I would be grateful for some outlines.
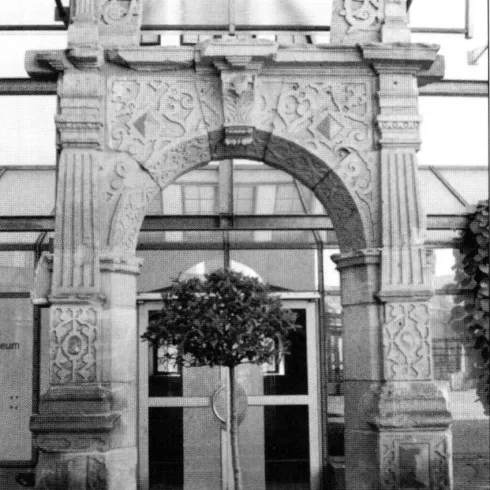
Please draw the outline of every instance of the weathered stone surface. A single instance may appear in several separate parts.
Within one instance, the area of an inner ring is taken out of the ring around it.
[[[50,352],[50,388],[41,401],[40,412],[32,418],[32,428],[40,453],[37,475],[37,489],[135,489],[137,461],[137,358],[136,279],[141,264],[134,257],[139,231],[151,198],[186,172],[215,160],[244,158],[261,161],[290,174],[313,191],[326,208],[336,230],[342,253],[336,260],[341,273],[345,331],[346,463],[347,488],[370,489],[412,488],[416,480],[430,490],[451,489],[451,440],[445,400],[433,385],[430,330],[426,301],[431,293],[431,274],[424,245],[424,215],[418,194],[416,153],[420,144],[416,74],[431,67],[438,49],[434,46],[409,43],[405,0],[335,0],[332,24],[332,46],[283,47],[268,41],[226,37],[189,48],[139,47],[142,0],[72,1],[67,51],[53,51],[27,55],[32,75],[61,75],[59,86],[58,142],[60,149],[55,248],[51,288],[40,277],[36,298],[51,303]]]

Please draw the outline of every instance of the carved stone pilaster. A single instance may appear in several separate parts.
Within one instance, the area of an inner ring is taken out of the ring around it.
[[[415,154],[413,150],[397,151],[383,149],[381,159],[382,199],[382,289],[379,296],[384,299],[402,297],[407,296],[412,299],[426,299],[432,295],[431,273],[424,245],[425,225],[425,215],[422,209],[418,186]]]
[[[59,112],[55,119],[58,135],[59,145],[65,148],[72,147],[101,148],[103,141],[103,111],[102,107],[103,93],[103,84],[102,79],[98,73],[90,72],[75,72],[71,70],[62,77],[59,86]]]
[[[98,0],[73,0],[71,4],[70,23],[68,29],[68,46],[80,46],[95,47],[98,43],[99,39],[98,30],[99,4]]]
[[[410,42],[410,30],[408,26],[407,0],[335,0],[333,6],[331,28],[331,43],[336,44],[343,44],[352,45],[380,40],[384,43],[403,42]]]
[[[100,43],[105,47],[111,47],[116,46],[120,47],[129,46],[139,46],[141,34],[140,29],[142,18],[143,0],[101,0],[99,24]]]
[[[331,25],[331,44],[345,44],[352,45],[381,40],[381,27],[384,16],[384,5],[386,0],[365,0],[361,1],[353,0],[334,0]]]
[[[381,30],[382,43],[387,43],[402,42],[406,43],[410,42],[411,33],[408,26],[409,22],[407,10],[407,0],[385,0],[385,4],[384,21]]]
[[[76,149],[64,149],[59,160],[56,214],[56,225],[52,295],[57,298],[75,296],[89,296],[99,293],[100,288],[99,271],[99,229],[98,160],[98,153],[90,150]]]

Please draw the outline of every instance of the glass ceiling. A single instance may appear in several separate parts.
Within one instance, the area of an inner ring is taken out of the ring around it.
[[[325,214],[325,210],[311,192],[287,174],[260,163],[237,159],[234,163],[234,207],[236,215],[306,215]],[[488,197],[488,169],[483,167],[460,168],[439,166],[435,167],[421,167],[419,177],[420,189],[426,214],[443,216],[464,214],[468,210],[468,206]],[[0,216],[44,216],[53,214],[55,202],[55,167],[0,167]],[[178,215],[185,216],[218,215],[218,197],[219,169],[215,162],[205,167],[189,172],[159,194],[151,204],[148,215]],[[253,244],[267,248],[269,243],[282,243],[286,246],[315,246],[315,236],[311,231],[275,230],[232,231],[229,238],[231,245],[237,247],[241,244]],[[140,243],[146,248],[158,248],[163,242],[168,249],[184,241],[194,248],[200,243],[219,248],[223,238],[221,232],[211,231],[141,232]],[[40,233],[20,233],[0,232],[0,243],[34,243]],[[320,237],[324,242],[335,243],[335,236],[330,232],[320,232]],[[451,240],[456,234],[437,232],[440,241]]]
[[[459,214],[464,212],[466,205],[488,197],[488,98],[420,97],[420,112],[423,118],[421,129],[423,144],[418,156],[421,165],[420,184],[425,208],[429,214]],[[54,115],[56,111],[56,96],[8,96],[0,98],[3,121],[7,121],[0,133],[2,156],[0,171],[0,216],[49,214],[53,211],[55,185],[54,164],[56,160]],[[470,20],[472,25],[472,38],[467,40],[463,34],[440,34],[415,32],[425,29],[440,29],[465,30],[465,0],[413,0],[409,14],[413,31],[412,42],[441,43],[441,52],[445,57],[446,79],[488,80],[488,50],[476,64],[468,64],[468,56],[475,58],[488,43],[488,1],[471,0]],[[66,45],[66,31],[7,31],[7,25],[44,25],[63,29],[63,22],[54,20],[55,0],[0,1],[0,78],[16,77],[25,78],[24,55],[28,49],[64,49]],[[296,185],[290,177],[260,164],[237,162],[235,176],[235,211],[239,214],[297,214],[306,212],[310,214],[323,213],[323,209],[308,190]],[[235,20],[237,24],[318,26],[330,24],[331,0],[235,0]],[[144,25],[178,24],[228,24],[228,0],[144,0]],[[192,189],[197,170],[186,175],[172,189],[168,189],[153,202],[150,212],[156,214],[204,214],[216,212],[216,199],[212,197],[214,189]],[[17,241],[31,242],[38,234],[14,234],[0,233],[0,242]],[[321,32],[310,37],[313,43],[328,43],[330,34]],[[211,187],[217,185],[217,167],[209,166],[202,170],[211,176]],[[180,35],[166,33],[161,43],[179,44]],[[261,167],[257,178],[250,173],[245,170],[247,165]],[[158,241],[159,234],[147,234],[146,242]],[[166,240],[179,240],[179,235],[166,232]],[[305,42],[305,36],[297,36],[289,41]],[[254,236],[254,240],[269,233],[265,231]],[[443,240],[450,232],[440,231]],[[180,195],[179,201],[166,194]],[[32,166],[32,171],[21,166]],[[66,7],[70,1],[62,0]]]
[[[488,55],[484,54],[475,65],[468,65],[468,53],[477,53],[488,44],[488,2],[480,0],[471,0],[470,20],[472,27],[472,38],[467,40],[463,34],[416,33],[422,29],[465,29],[465,0],[413,0],[409,14],[413,31],[412,42],[435,43],[442,45],[440,53],[446,57],[446,79],[488,80]],[[18,25],[44,25],[63,28],[63,22],[54,20],[55,0],[17,0],[0,2],[0,77],[26,77],[24,66],[24,54],[27,49],[63,49],[66,45],[66,32],[36,32],[2,31],[1,26]],[[237,24],[250,25],[269,25],[328,26],[331,21],[331,0],[235,0],[235,20]],[[143,23],[147,25],[228,25],[228,0],[145,0]],[[312,38],[313,43],[329,43],[329,33],[317,33]],[[162,43],[177,44],[181,41],[178,35],[162,36]],[[298,36],[297,42],[305,42],[305,38]],[[68,5],[68,0],[63,0],[63,5]]]

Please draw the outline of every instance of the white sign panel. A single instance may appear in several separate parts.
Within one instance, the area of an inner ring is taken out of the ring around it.
[[[0,444],[0,464],[11,462],[29,461],[32,457],[32,440],[29,428],[29,422],[32,411],[33,326],[32,308],[29,299],[12,299],[0,299]]]

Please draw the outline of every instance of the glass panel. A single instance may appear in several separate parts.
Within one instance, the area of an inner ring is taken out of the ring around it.
[[[54,24],[55,4],[53,0],[37,0],[33,2],[32,0],[17,0],[14,2],[2,1],[0,5],[0,25],[17,24]],[[69,0],[61,0],[62,5],[66,6],[69,4]]]
[[[9,31],[11,32],[0,32],[0,77],[5,78],[27,78],[27,73],[25,67],[25,55],[27,50],[53,50],[66,49],[67,43],[66,32],[35,32],[31,31],[19,32]],[[9,3],[13,4],[13,2],[2,2],[2,4]],[[54,139],[51,142],[54,147]]]
[[[329,25],[331,16],[331,0],[304,0],[300,2],[284,2],[284,0],[248,0],[235,2],[237,24],[254,24],[319,25]],[[143,24],[226,24],[228,20],[228,0],[201,0],[192,2],[185,0],[150,0],[144,3]]]
[[[14,251],[0,251],[0,292],[26,292],[32,290],[34,285],[34,256],[33,252]],[[0,235],[1,240],[2,234]]]
[[[269,365],[263,367],[263,386],[265,395],[291,395],[308,394],[307,363],[306,321],[306,310],[302,309],[291,309],[297,316],[296,324],[301,328],[289,334],[289,340],[291,341],[290,352],[282,360],[278,361],[276,366]]]
[[[326,290],[331,291],[340,291],[340,275],[335,263],[332,259],[332,256],[340,253],[340,249],[324,249],[324,283]]]
[[[164,349],[160,347],[156,350],[154,346],[149,345],[149,397],[212,397],[220,383],[220,372],[219,368],[200,367],[184,368],[180,368],[174,364],[166,360],[164,356]],[[158,313],[155,311],[149,311],[149,320]]]
[[[184,466],[183,461],[183,408],[179,407],[165,408],[150,407],[149,412],[149,442],[150,488],[171,490],[182,489],[183,485]]]
[[[4,124],[0,136],[0,146],[2,150],[2,165],[55,165],[56,161],[55,128],[54,118],[56,113],[56,96],[8,96],[0,98],[0,106],[2,110],[2,118],[9,123]],[[22,76],[18,75],[0,73],[0,77],[15,76]],[[10,66],[8,62],[0,62],[0,66]]]
[[[0,175],[0,215],[7,216],[14,215],[48,215],[53,214],[55,202],[55,181],[56,177],[54,167],[49,169],[42,169],[34,167],[30,169],[25,169],[10,167],[6,167],[5,172]]]
[[[142,267],[141,273],[138,277],[138,292],[145,292],[158,291],[170,287],[172,280],[179,277],[197,264],[204,262],[211,262],[222,268],[223,261],[223,254],[222,250],[147,250],[143,251],[139,250],[137,255],[145,260]],[[144,235],[151,235],[147,233]]]
[[[265,406],[264,410],[265,444],[265,465],[267,489],[281,490],[285,489],[306,490],[310,488],[309,481],[310,477],[309,448],[308,406]]]
[[[436,290],[445,290],[455,288],[462,288],[461,281],[457,281],[455,268],[457,263],[459,263],[462,259],[461,255],[457,249],[434,249],[435,268],[434,285]],[[466,275],[462,277],[467,277]]]
[[[149,393],[149,397],[181,397],[183,394],[182,370],[174,365],[169,368],[168,363],[163,356],[163,347],[155,348],[153,345],[149,344]],[[151,321],[157,311],[149,311],[149,321]]]
[[[329,394],[336,395],[340,395],[343,391],[344,370],[343,355],[342,317],[341,311],[340,296],[332,296],[328,295],[325,299],[325,312],[326,328],[328,335],[327,341],[328,357],[328,380],[327,385]]]
[[[232,250],[230,253],[231,259],[249,267],[259,275],[265,283],[268,283],[273,289],[295,291],[311,291],[316,289],[316,250],[312,249],[293,249],[259,250]],[[232,232],[232,239],[238,235],[234,232]]]
[[[461,168],[457,169],[452,169],[437,168],[437,170],[442,177],[471,205],[475,204],[480,200],[487,199],[489,194],[488,186],[489,174],[489,170],[488,165],[484,167],[474,167],[470,169]],[[427,208],[427,214],[436,214],[429,208]]]
[[[31,435],[29,428],[29,423],[32,412],[32,380],[33,358],[33,314],[30,299],[0,299],[0,400],[0,434],[4,435],[0,439],[0,462],[30,460],[32,456]]]
[[[452,0],[450,6],[448,6],[447,0],[425,0],[422,2],[413,1],[409,11],[411,27],[432,27],[461,28],[464,26],[465,12],[465,0]]]
[[[419,98],[419,106],[423,121],[421,125],[421,138],[423,142],[418,157],[419,164],[426,165],[464,166],[471,165],[488,166],[488,99],[481,97],[427,97]],[[454,120],[467,121],[467,124],[454,124]],[[468,145],[463,142],[471,142],[471,152],[468,152]]]

